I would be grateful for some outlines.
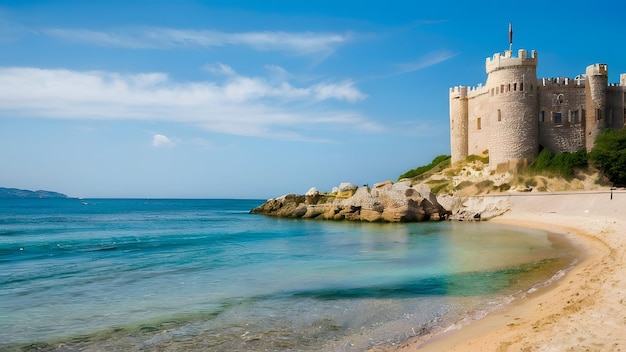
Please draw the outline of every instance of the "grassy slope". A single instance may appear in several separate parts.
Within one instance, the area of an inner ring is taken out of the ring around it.
[[[461,162],[444,168],[439,164],[429,171],[417,177],[411,178],[414,182],[427,184],[435,194],[454,194],[459,196],[480,195],[507,192],[549,192],[605,189],[609,187],[606,183],[602,183],[598,172],[591,168],[577,170],[574,177],[569,180],[561,177],[549,176],[528,172],[499,174],[486,169],[486,164],[479,160],[468,162]]]

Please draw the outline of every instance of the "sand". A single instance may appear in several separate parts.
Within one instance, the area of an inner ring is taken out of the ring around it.
[[[377,347],[374,351],[470,351],[626,351],[626,197],[626,191],[606,191],[592,192],[522,194],[508,196],[513,204],[512,211],[489,221],[547,230],[564,234],[576,244],[582,246],[586,254],[576,266],[564,276],[549,286],[515,302],[501,311],[494,312],[481,319],[451,331],[433,336],[408,341],[398,346],[387,348]]]

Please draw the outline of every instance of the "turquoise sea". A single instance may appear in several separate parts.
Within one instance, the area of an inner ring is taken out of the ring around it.
[[[399,224],[379,224],[282,219],[249,214],[262,200],[61,199],[0,199],[0,350],[87,351],[362,351],[379,344],[390,344],[477,318],[555,279],[575,262],[578,252],[560,236],[546,232],[480,222],[447,222]]]

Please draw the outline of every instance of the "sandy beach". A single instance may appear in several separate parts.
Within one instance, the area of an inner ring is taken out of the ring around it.
[[[626,252],[626,191],[607,191],[522,194],[506,196],[512,202],[512,211],[489,221],[546,230],[562,234],[585,250],[584,258],[563,277],[552,284],[515,302],[501,311],[494,312],[479,320],[437,335],[408,341],[396,347],[373,350],[378,351],[583,351],[626,351],[626,265],[624,261]]]

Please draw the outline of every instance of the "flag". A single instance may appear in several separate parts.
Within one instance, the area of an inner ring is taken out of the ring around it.
[[[512,45],[513,34],[512,25],[513,24],[509,23],[509,44]]]

